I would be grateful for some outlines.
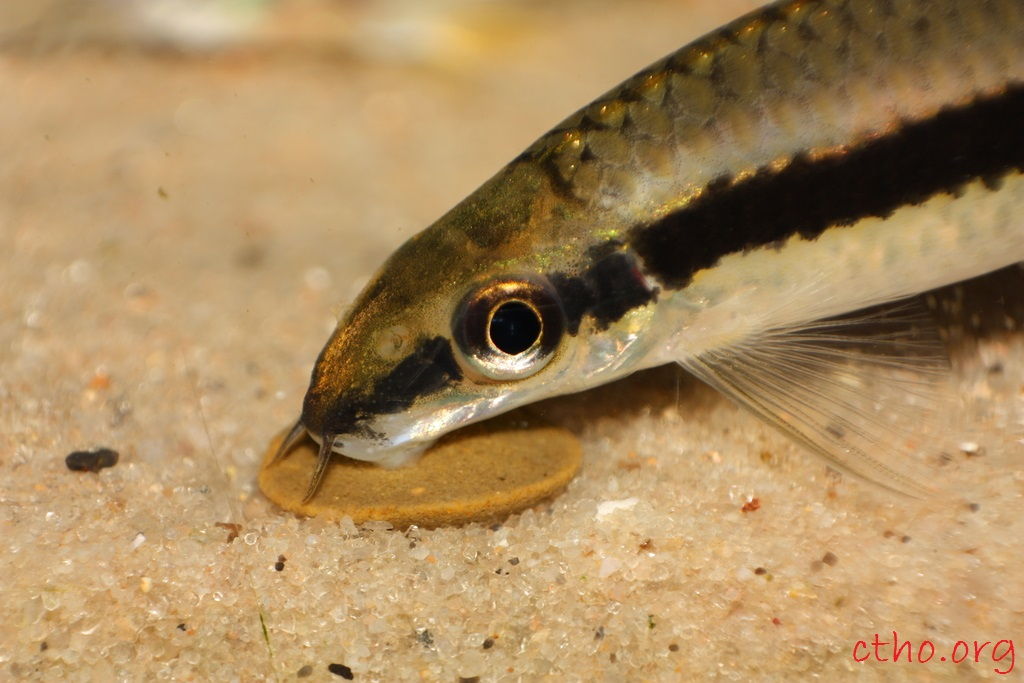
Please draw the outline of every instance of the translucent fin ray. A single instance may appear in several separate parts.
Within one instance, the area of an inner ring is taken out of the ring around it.
[[[679,362],[688,370],[799,443],[825,458],[834,468],[853,473],[904,494],[920,497],[935,493],[916,456],[929,453],[929,447],[941,439],[940,416],[946,416],[955,400],[947,354],[934,322],[914,304],[897,304],[843,317],[757,333],[732,346],[712,350]]]

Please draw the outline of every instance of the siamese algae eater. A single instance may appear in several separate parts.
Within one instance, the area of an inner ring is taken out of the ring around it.
[[[676,362],[834,465],[901,490],[917,484],[900,471],[898,455],[912,447],[899,431],[926,414],[936,364],[929,344],[885,327],[905,309],[878,313],[909,297],[1024,261],[1024,0],[785,0],[748,14],[657,62],[563,121],[427,229],[411,238],[389,258],[336,329],[315,364],[302,412],[276,459],[308,433],[321,447],[306,499],[313,497],[333,453],[392,467],[407,462],[448,431],[531,402],[600,385],[644,368]],[[896,398],[880,406],[868,386],[880,376]],[[847,334],[880,327],[865,351]]]

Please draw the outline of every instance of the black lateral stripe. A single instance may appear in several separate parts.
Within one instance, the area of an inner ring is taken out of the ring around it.
[[[991,189],[998,188],[1001,178],[1013,171],[1024,172],[1024,86],[1016,84],[1001,94],[960,107],[945,109],[929,119],[911,123],[841,154],[813,160],[799,154],[781,172],[763,168],[751,177],[735,182],[729,177],[718,178],[694,202],[654,223],[633,228],[628,242],[642,260],[646,272],[671,290],[685,287],[697,271],[714,266],[724,255],[773,244],[796,234],[813,240],[830,227],[851,225],[867,217],[887,217],[902,206],[919,204],[940,193],[957,194],[966,184],[981,179]]]
[[[597,330],[604,330],[634,308],[644,306],[657,299],[657,290],[649,289],[634,259],[626,253],[619,251],[603,254],[601,249],[591,250],[590,256],[593,260],[587,269],[579,275],[556,273],[548,277],[558,293],[566,318],[566,330],[572,337],[577,334],[584,316],[592,317]],[[608,247],[615,248],[617,244],[609,242]]]

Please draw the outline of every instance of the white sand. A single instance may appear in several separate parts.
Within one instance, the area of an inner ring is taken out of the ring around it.
[[[425,225],[573,107],[750,2],[721,2],[692,19],[673,2],[573,6],[526,21],[504,46],[449,71],[271,52],[233,58],[184,60],[126,52],[0,56],[0,250],[8,256],[0,276],[0,680],[186,680],[339,679],[327,664],[348,666],[356,680],[538,680],[673,680],[682,678],[1000,678],[995,669],[1020,677],[1024,663],[992,660],[991,645],[974,662],[973,641],[1024,640],[1024,441],[1024,342],[1013,338],[986,346],[962,379],[982,427],[978,456],[955,451],[941,473],[956,494],[925,502],[902,499],[865,483],[831,478],[822,465],[709,391],[670,370],[646,373],[617,385],[544,405],[546,415],[579,431],[587,453],[583,472],[561,498],[499,526],[400,531],[299,519],[276,511],[255,489],[255,470],[268,439],[296,416],[311,364],[342,305],[401,238]],[[894,632],[903,640],[936,644],[932,664],[853,661],[854,643]],[[117,449],[122,461],[99,475],[68,472],[64,455],[94,445]],[[972,647],[966,662],[939,662],[960,639]]]

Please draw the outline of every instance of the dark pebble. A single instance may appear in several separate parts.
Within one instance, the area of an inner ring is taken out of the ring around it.
[[[495,641],[491,638],[486,638],[482,644],[482,648],[486,650],[493,647]]]
[[[187,630],[187,627],[185,623],[179,623],[176,628],[181,631],[183,631],[183,632]]]
[[[832,566],[837,564],[839,558],[833,553],[829,551],[823,556],[821,561],[825,564]]]
[[[274,565],[274,569],[279,572],[285,568],[286,557],[280,554],[277,560]]]
[[[479,683],[480,679],[480,676],[462,677],[460,676],[458,680],[461,683]]]
[[[297,678],[304,678],[310,676],[313,672],[313,667],[310,665],[303,665],[296,673]]]
[[[754,571],[755,576],[756,575],[764,575],[767,573],[767,569],[763,567],[757,567]]]
[[[428,646],[432,646],[434,642],[432,634],[428,629],[423,629],[417,632],[417,638],[423,645]]]
[[[678,644],[674,643],[671,643],[668,647],[668,649],[672,652],[676,652],[680,649],[679,648]]]
[[[48,641],[42,641],[39,646],[39,650],[42,652],[48,650],[49,646],[47,642]]]
[[[513,557],[508,560],[509,564],[514,566],[519,564],[520,561],[518,557]]]
[[[976,503],[970,503],[969,506],[968,506],[971,512],[976,512],[980,510],[980,504]]]
[[[341,677],[346,680],[354,680],[354,675],[351,669],[343,664],[332,663],[328,665],[328,671],[333,674]]]
[[[93,451],[75,451],[66,456],[65,461],[68,469],[74,471],[97,472],[102,469],[112,467],[117,464],[119,457],[118,452],[108,448],[101,448]]]

